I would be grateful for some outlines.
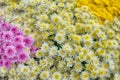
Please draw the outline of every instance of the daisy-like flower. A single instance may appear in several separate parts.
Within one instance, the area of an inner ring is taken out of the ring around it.
[[[83,36],[83,41],[92,41],[92,39],[90,35],[88,34],[84,35]]]
[[[62,78],[62,76],[60,72],[54,72],[52,76],[52,79],[55,80],[61,80]]]
[[[68,43],[64,44],[62,47],[65,51],[69,51],[68,52],[72,50],[72,46]]]
[[[40,63],[42,67],[46,67],[48,65],[48,61],[46,59],[42,59],[41,61],[40,59]]]
[[[36,53],[36,57],[39,58],[40,58],[44,55],[42,51],[41,50],[37,50]]]
[[[55,36],[55,41],[56,41],[61,44],[62,43],[66,40],[65,39],[64,35],[58,34]]]
[[[87,71],[83,71],[85,72],[82,72],[81,77],[82,80],[89,80],[89,73]]]
[[[120,78],[120,74],[119,73],[115,73],[114,80],[119,80]]]
[[[49,50],[49,46],[48,43],[43,43],[41,49],[42,52],[47,52]]]
[[[62,57],[63,58],[65,58],[67,56],[67,52],[63,49],[61,49],[58,51],[58,55]]]
[[[40,75],[41,79],[48,79],[50,75],[48,71],[42,71]]]
[[[42,23],[41,25],[40,23],[40,31],[43,31],[48,30],[49,26],[50,25],[46,23]]]
[[[46,21],[48,19],[48,15],[44,14],[40,16],[40,19]]]
[[[75,63],[74,69],[75,67],[76,72],[81,72],[81,71],[83,67],[81,63]]]
[[[54,46],[50,48],[49,54],[52,56],[56,55],[57,53],[57,47]]]
[[[56,14],[53,14],[51,17],[52,22],[56,24],[57,23],[61,23],[63,19],[62,17]]]
[[[105,77],[105,69],[101,68],[102,69],[99,69],[98,73],[101,78]]]

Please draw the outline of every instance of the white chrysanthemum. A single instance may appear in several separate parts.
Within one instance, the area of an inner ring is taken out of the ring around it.
[[[63,49],[61,49],[58,51],[58,55],[62,57],[63,58],[65,58],[67,55],[66,51]]]
[[[115,66],[115,62],[113,60],[109,60],[109,66],[110,70],[114,70]]]
[[[65,64],[65,61],[59,61],[58,66],[60,68],[64,68]]]
[[[11,68],[9,71],[10,74],[16,75],[16,71],[15,68]]]
[[[112,42],[113,46],[111,46],[115,49],[117,49],[119,44],[117,40],[112,40]]]
[[[40,59],[40,64],[43,68],[44,67],[48,65],[48,61],[46,59],[42,59],[41,61]]]
[[[57,47],[53,46],[52,46],[49,51],[50,56],[53,56],[57,54]]]
[[[52,80],[61,80],[62,78],[62,74],[59,72],[54,72],[52,76]]]
[[[47,42],[46,44],[45,41],[42,45],[41,50],[43,52],[47,52],[49,50],[49,46]]]
[[[86,25],[85,28],[86,33],[87,32],[91,32],[92,30],[92,26],[90,25]]]
[[[98,74],[98,71],[92,71],[92,73],[90,75],[92,79],[93,79],[97,78]]]
[[[84,61],[86,57],[83,53],[84,52],[80,52],[78,56],[81,61]]]
[[[48,15],[44,14],[43,13],[40,17],[40,19],[46,21],[48,19]]]
[[[5,74],[7,71],[8,70],[4,67],[0,67],[0,72],[3,74]]]
[[[83,67],[81,63],[75,63],[74,67],[75,67],[76,72],[81,72],[82,68]]]
[[[120,73],[115,73],[114,78],[114,80],[120,80]]]
[[[101,67],[98,71],[98,74],[100,78],[102,78],[106,76],[106,70],[102,68]]]
[[[40,31],[43,31],[48,30],[49,26],[50,25],[46,23],[42,23],[40,26]]]
[[[107,47],[110,48],[114,48],[115,45],[117,45],[117,41],[116,43],[115,41],[113,45],[113,40],[108,40],[106,43]]]
[[[104,59],[107,63],[111,58],[111,55],[109,54],[105,54]]]
[[[67,64],[67,66],[72,67],[74,62],[73,59],[74,58],[66,58]]]
[[[113,38],[115,35],[115,34],[114,30],[109,29],[107,32],[107,34],[109,38]]]
[[[22,67],[21,68],[21,73],[23,73],[25,75],[29,74],[29,72],[30,70],[28,66],[24,66]]]
[[[48,71],[42,71],[40,75],[41,79],[48,79],[50,75]]]
[[[97,66],[101,63],[100,62],[97,57],[93,57],[92,60],[92,64],[96,66]]]
[[[93,42],[94,41],[86,41],[85,43],[84,41],[84,46],[88,48],[90,48],[92,46]]]
[[[65,35],[67,33],[63,30],[59,30],[58,33],[58,34]]]
[[[56,14],[52,15],[51,18],[52,22],[56,24],[57,23],[61,23],[63,21],[62,17]]]
[[[41,50],[37,50],[36,55],[37,58],[41,58],[43,56],[43,52]]]
[[[58,6],[54,3],[55,4],[51,4],[49,8],[51,9],[49,10],[56,10]]]
[[[101,48],[99,48],[97,49],[98,55],[103,56],[105,56],[106,52],[106,50]]]
[[[81,77],[82,80],[89,80],[89,73],[87,71],[83,71],[85,72],[82,72]]]
[[[70,37],[74,43],[78,43],[79,44],[81,40],[81,36],[73,34],[71,34]]]
[[[68,52],[72,50],[72,46],[68,43],[65,43],[62,47],[65,51],[69,51]]]
[[[105,33],[100,31],[97,35],[100,39],[101,40],[107,39],[105,38],[107,37]]]
[[[117,39],[120,40],[120,34],[119,32],[116,36]]]
[[[87,13],[82,13],[81,20],[82,18],[83,22],[87,22],[90,18],[90,15]]]
[[[55,38],[55,42],[56,41],[61,44],[62,43],[66,40],[65,39],[64,35],[58,34],[56,34]]]
[[[85,41],[92,41],[92,39],[91,35],[87,34],[86,34],[82,36],[84,42]]]

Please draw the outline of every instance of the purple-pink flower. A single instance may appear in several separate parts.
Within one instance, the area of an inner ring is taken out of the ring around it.
[[[28,36],[24,38],[25,46],[29,47],[33,45],[34,41],[30,36]]]
[[[18,57],[18,61],[21,62],[25,62],[29,57],[29,56],[26,52],[22,51],[24,52],[19,53]]]
[[[10,68],[12,63],[10,60],[6,60],[5,62],[4,60],[3,66],[7,68]]]
[[[3,65],[3,60],[0,59],[0,67],[4,66]]]
[[[19,43],[15,44],[15,45],[17,52],[20,52],[24,50],[25,48],[24,43],[23,42]]]
[[[3,40],[7,41],[11,41],[13,38],[14,37],[12,32],[10,31],[5,31],[2,36]]]
[[[14,46],[13,45],[11,46],[7,46],[5,52],[6,55],[8,55],[8,57],[12,57],[16,54],[16,50]]]
[[[0,29],[3,31],[9,30],[10,28],[9,23],[7,22],[2,22],[0,25]]]
[[[19,43],[23,42],[23,36],[19,35],[20,36],[15,36],[15,38],[13,40],[14,43]]]

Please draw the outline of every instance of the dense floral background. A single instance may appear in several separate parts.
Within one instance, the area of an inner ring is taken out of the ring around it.
[[[120,80],[120,21],[119,17],[120,13],[120,5],[119,7],[120,1],[118,0],[0,0],[0,80]]]

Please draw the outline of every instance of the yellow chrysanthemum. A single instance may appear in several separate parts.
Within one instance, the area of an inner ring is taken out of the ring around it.
[[[119,17],[118,16],[120,13],[119,8],[120,10],[120,1],[118,0],[76,0],[76,4],[79,8],[80,7],[84,5],[88,6],[89,8],[92,12],[93,13],[99,17],[103,20],[107,20],[106,19],[111,21],[111,19],[112,21],[114,16],[115,16]]]

